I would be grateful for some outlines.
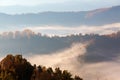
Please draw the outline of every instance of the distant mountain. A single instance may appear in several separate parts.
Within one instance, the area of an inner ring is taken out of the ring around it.
[[[2,13],[0,13],[0,27],[3,26],[1,27],[10,26],[30,26],[47,25],[55,25],[72,26],[89,25],[103,25],[107,24],[116,23],[120,22],[120,6],[116,6],[108,8],[103,8],[90,11],[86,11],[74,12],[46,12],[38,13],[22,14],[10,15]]]

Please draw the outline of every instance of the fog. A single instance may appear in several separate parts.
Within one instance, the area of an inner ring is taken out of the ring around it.
[[[110,34],[115,32],[120,31],[120,23],[111,23],[113,24],[108,24],[97,26],[86,26],[88,25],[75,26],[71,27],[73,26],[67,26],[53,25],[36,26],[25,26],[21,27],[15,26],[17,27],[10,26],[4,29],[2,28],[0,28],[0,32],[1,36],[4,32],[10,32],[12,31],[13,33],[19,30],[20,31],[22,32],[23,31],[27,29],[29,29],[36,33],[40,33],[51,36],[57,35],[60,36],[64,36],[72,34],[78,34],[80,33],[85,34],[89,34],[91,33],[103,35],[106,34]]]
[[[88,41],[89,42],[79,43],[75,43],[70,46],[70,47],[63,50],[58,51],[51,54],[38,54],[40,55],[35,54],[31,54],[31,56],[25,56],[23,55],[32,65],[37,64],[35,65],[40,65],[48,67],[54,67],[52,68],[60,67],[63,71],[64,69],[69,71],[74,75],[78,75],[84,79],[85,80],[119,80],[120,69],[120,65],[119,60],[120,62],[119,56],[117,60],[107,61],[95,63],[86,63],[84,60],[84,55],[86,54],[88,45],[89,45],[92,43]],[[3,57],[0,58],[0,59],[1,60]],[[109,55],[108,56],[109,58]]]
[[[40,32],[44,34],[51,35],[49,36],[54,35],[61,35],[76,34],[80,34],[78,33],[86,34],[90,34],[91,33],[103,35],[104,34],[110,34],[120,30],[120,23],[112,23],[114,24],[109,24],[98,26],[90,26],[84,25],[71,27],[65,26],[53,25],[49,26],[51,25],[41,26],[27,27],[23,28],[23,30],[26,29],[30,29],[34,31],[35,32]]]
[[[70,68],[71,70],[79,66],[76,66],[79,65],[80,66],[82,64],[79,64],[77,56],[78,57],[84,55],[86,52],[86,47],[88,44],[89,43],[84,44],[80,43],[78,44],[73,44],[71,47],[64,50],[61,50],[61,51],[50,54],[42,55],[33,55],[32,57],[28,57],[28,59],[32,64],[36,63],[34,64],[40,65],[38,64],[43,65],[49,67],[49,66],[54,67],[59,67],[67,69]],[[73,65],[76,64],[77,64],[77,65]],[[70,66],[72,67],[67,67]]]
[[[59,67],[62,69],[65,69],[69,71],[74,75],[78,75],[80,76],[85,80],[119,80],[120,69],[120,65],[119,60],[120,62],[119,56],[117,61],[113,59],[112,59],[109,61],[100,62],[94,63],[86,63],[84,60],[84,56],[86,53],[90,53],[87,51],[87,47],[90,43],[91,42],[86,42],[84,43],[75,43],[70,47],[63,50],[60,50],[56,52],[54,52],[50,54],[43,54],[45,53],[40,54],[36,54],[32,53],[31,56],[27,56],[24,58],[27,58],[29,62],[30,61],[32,65],[37,64],[37,65],[41,65],[49,67],[54,67],[52,68]],[[70,27],[54,26],[50,27],[52,26],[32,27],[23,28],[23,30],[26,29],[30,29],[34,31],[35,32],[40,32],[46,34],[53,35],[55,34],[60,35],[61,33],[64,34],[82,33],[84,34],[89,33],[87,34],[92,33],[103,34],[107,34],[118,31],[120,30],[120,23],[114,23],[116,24],[111,24],[100,26],[82,26],[74,28]],[[107,58],[112,58],[108,55],[107,56],[103,56]],[[33,34],[30,30],[29,34],[31,35]],[[55,46],[50,46],[53,47]],[[1,57],[0,60],[2,59]],[[4,35],[3,33],[2,35]],[[25,35],[24,33],[23,35]]]
[[[43,65],[49,67],[54,67],[52,68],[59,67],[62,69],[66,69],[69,70],[72,74],[81,76],[84,80],[119,80],[120,68],[119,69],[120,64],[117,62],[113,61],[109,62],[105,61],[106,62],[92,63],[85,63],[83,57],[82,59],[78,56],[83,56],[85,55],[87,51],[87,47],[90,43],[91,42],[88,42],[84,43],[77,43],[72,45],[71,47],[64,50],[59,51],[51,54],[43,55],[34,55],[30,57],[27,58],[29,62],[30,61],[32,64]]]

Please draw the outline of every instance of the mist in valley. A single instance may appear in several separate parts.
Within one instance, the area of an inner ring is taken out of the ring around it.
[[[119,50],[120,44],[120,33],[118,29],[118,32],[114,33],[111,32],[108,34],[101,35],[97,34],[77,34],[65,36],[55,36],[49,37],[51,36],[42,35],[41,33],[37,33],[37,34],[32,31],[28,29],[27,30],[14,32],[8,32],[4,33],[0,36],[1,44],[0,48],[1,50],[1,56],[0,60],[7,54],[20,54],[24,56],[32,65],[36,64],[37,65],[41,65],[54,68],[59,67],[64,70],[65,69],[71,72],[72,74],[81,76],[84,80],[100,80],[98,79],[105,80],[119,80],[120,68],[119,69],[120,63],[119,65],[120,59],[119,61],[119,56],[120,48]],[[113,28],[113,32],[114,32],[113,26],[115,26],[115,24],[112,26],[111,24],[111,27],[104,26],[98,29],[96,28],[93,29],[97,30],[101,30],[101,32],[104,28],[104,31],[112,30]],[[118,27],[114,27],[119,29],[119,25],[117,23],[116,25]],[[109,28],[110,29],[105,29],[105,28]]]
[[[11,54],[15,55],[18,54],[22,55],[33,65],[35,64],[53,68],[60,67],[60,69],[64,70],[64,69],[69,71],[74,75],[78,75],[84,79],[82,80],[119,80],[120,68],[120,15],[119,17],[120,10],[120,6],[113,6],[115,7],[104,8],[93,10],[88,11],[68,12],[45,12],[39,13],[17,14],[13,15],[2,13],[0,13],[0,22],[1,20],[0,27],[0,60],[2,60],[7,54]]]
[[[120,66],[119,62],[115,61],[108,61],[93,63],[89,63],[85,62],[83,57],[87,52],[87,48],[89,44],[90,46],[91,42],[87,42],[85,43],[76,43],[74,44],[69,48],[50,54],[44,55],[45,54],[41,55],[34,55],[30,57],[27,57],[28,61],[29,61],[33,64],[42,65],[49,67],[53,67],[54,68],[59,67],[64,70],[65,69],[69,71],[75,75],[79,75],[79,76],[83,77],[84,80],[119,80],[120,69],[119,66]],[[106,58],[108,58],[107,56]]]

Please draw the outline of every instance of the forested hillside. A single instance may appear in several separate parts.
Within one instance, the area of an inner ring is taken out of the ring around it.
[[[35,66],[37,65],[32,66],[26,59],[21,56],[23,55],[16,55],[14,56],[9,54],[9,55],[6,56],[0,63],[0,80],[81,80],[83,79],[78,76],[73,77],[73,76],[69,71],[65,70],[60,70],[60,68],[56,68],[55,70],[51,68],[52,67],[47,68],[44,66]]]
[[[86,62],[91,62],[108,61],[112,60],[112,58],[115,58],[120,55],[119,52],[120,54],[120,32],[118,32],[106,35],[90,34],[89,34],[81,35],[83,34],[71,35],[63,37],[56,36],[50,37],[46,35],[43,35],[40,33],[37,34],[33,32],[30,30],[25,30],[21,32],[19,31],[14,32],[16,33],[11,32],[7,32],[2,34],[0,37],[0,48],[1,56],[5,54],[11,53],[14,54],[19,53],[24,55],[39,54],[48,54],[62,50],[68,48],[74,43],[85,43],[87,41],[91,41],[92,39],[92,43],[87,47],[87,51],[83,58],[84,58]]]

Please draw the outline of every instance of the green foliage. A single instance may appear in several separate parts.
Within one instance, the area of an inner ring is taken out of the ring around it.
[[[61,68],[56,68],[54,71],[51,67],[47,68],[44,65],[43,67],[41,66],[36,67],[36,65],[32,66],[29,62],[28,63],[26,59],[22,58],[22,55],[17,55],[15,56],[11,55],[7,55],[0,63],[0,80],[82,80],[79,76],[75,76],[74,79],[71,74],[71,73],[66,70],[62,71],[62,70],[59,69]]]

